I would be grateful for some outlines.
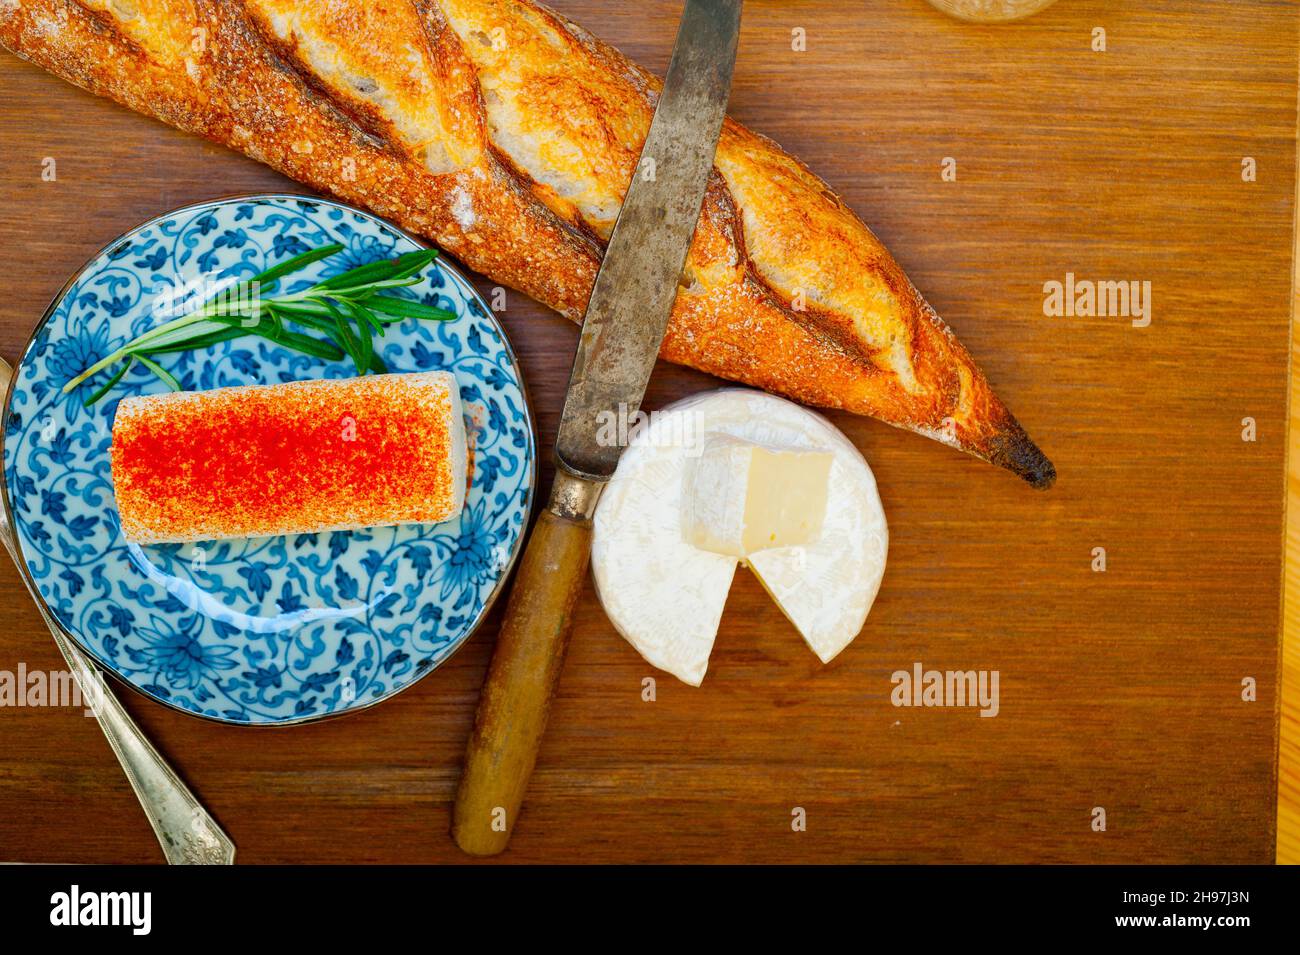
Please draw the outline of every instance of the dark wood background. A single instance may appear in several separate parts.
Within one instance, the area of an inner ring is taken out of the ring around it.
[[[748,573],[738,574],[704,686],[695,690],[651,669],[612,630],[588,587],[541,759],[507,861],[1271,861],[1274,849],[1279,598],[1296,137],[1297,3],[1065,0],[1023,24],[986,28],[955,22],[918,0],[750,0],[731,112],[809,162],[872,226],[984,366],[989,378],[1060,468],[1056,489],[1037,494],[994,468],[869,420],[833,415],[874,466],[893,535],[887,575],[864,633],[831,665],[822,667]],[[446,833],[460,762],[500,609],[460,653],[418,685],[376,709],[332,722],[283,730],[231,729],[174,713],[124,690],[125,703],[237,842],[241,862],[463,861]],[[180,204],[227,193],[286,188],[286,181],[255,163],[132,114],[0,53],[0,352],[13,361],[53,293],[90,255],[129,227]],[[94,722],[68,709],[0,709],[0,860],[150,862],[162,856]],[[515,294],[504,317],[534,396],[543,447],[554,438],[575,328]],[[554,0],[554,5],[658,72],[665,67],[681,3]],[[985,720],[969,709],[894,709],[889,674],[919,661],[928,667],[1000,670],[1001,715]],[[1082,278],[1153,282],[1154,322],[1142,330],[1121,319],[1045,319],[1041,285],[1070,271]],[[58,669],[62,663],[11,566],[0,566],[0,669]],[[703,375],[663,365],[650,388],[649,408],[719,383]],[[657,702],[641,702],[643,677],[658,678]],[[1241,181],[1242,157],[1257,159],[1258,182]],[[1240,700],[1244,676],[1258,680],[1258,702]],[[58,181],[40,181],[45,156],[57,158]],[[1107,572],[1090,570],[1092,548],[1107,549]],[[940,162],[957,159],[958,181],[941,182]],[[794,806],[808,811],[807,832],[790,830]],[[1258,441],[1241,441],[1244,416],[1258,421]],[[791,51],[792,28],[807,30],[807,52]],[[1106,832],[1089,827],[1095,806],[1107,810]],[[1107,52],[1091,50],[1093,28],[1106,29]]]

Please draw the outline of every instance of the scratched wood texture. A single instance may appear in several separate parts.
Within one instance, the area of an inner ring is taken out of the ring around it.
[[[1279,631],[1296,141],[1297,3],[1064,0],[1024,24],[988,28],[954,22],[919,0],[750,0],[731,111],[808,161],[869,222],[980,361],[995,386],[1059,466],[1060,482],[1046,494],[934,443],[851,415],[832,415],[873,464],[892,529],[889,571],[864,633],[832,665],[822,667],[748,574],[739,574],[702,689],[654,672],[610,628],[590,587],[583,597],[549,733],[507,861],[922,861],[1269,862],[1275,857]],[[123,691],[127,705],[233,836],[243,862],[462,861],[446,833],[462,752],[499,619],[499,610],[461,652],[417,686],[377,709],[333,722],[285,730],[230,729],[182,716]],[[0,353],[14,359],[51,295],[88,256],[130,226],[179,204],[227,193],[284,188],[287,182],[258,165],[78,91],[7,55],[0,55]],[[145,863],[161,859],[151,832],[92,721],[71,710],[0,710],[0,859]],[[575,328],[516,294],[504,318],[533,392],[543,447],[553,441]],[[680,3],[556,0],[555,5],[657,71],[665,67]],[[1001,712],[991,720],[963,710],[892,707],[890,673],[919,661],[928,667],[1000,670]],[[1042,284],[1071,271],[1084,278],[1151,281],[1155,318],[1142,330],[1121,319],[1048,319],[1042,315]],[[58,668],[60,661],[14,571],[0,566],[0,668]],[[718,383],[703,375],[662,365],[649,392],[650,408]],[[39,180],[44,156],[57,157],[58,182]],[[1243,156],[1257,159],[1258,182],[1241,181]],[[644,677],[659,676],[656,701],[641,701]],[[1107,548],[1107,572],[1090,570],[1093,548]],[[791,831],[792,807],[807,810],[807,832]],[[940,162],[957,159],[957,182],[941,182]],[[791,51],[792,28],[806,29],[807,52]],[[1258,701],[1240,699],[1245,676],[1258,681]],[[1241,420],[1255,418],[1259,440],[1243,442]],[[1106,29],[1107,52],[1090,49],[1094,27]],[[1093,807],[1105,807],[1107,831],[1092,831]]]

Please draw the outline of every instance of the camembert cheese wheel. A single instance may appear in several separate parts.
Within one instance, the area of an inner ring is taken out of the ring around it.
[[[723,389],[691,397],[654,413],[630,442],[596,510],[591,566],[598,593],[612,624],[647,661],[692,685],[701,684],[737,565],[746,564],[821,660],[828,663],[860,633],[883,578],[888,542],[887,524],[871,470],[854,445],[822,416],[783,399],[747,389]]]

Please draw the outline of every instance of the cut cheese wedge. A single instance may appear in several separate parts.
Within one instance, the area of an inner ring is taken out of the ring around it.
[[[888,543],[887,525],[870,468],[852,443],[823,417],[783,399],[746,389],[723,389],[688,398],[652,415],[625,452],[596,512],[591,562],[598,593],[614,627],[652,664],[695,686],[702,682],[737,564],[747,563],[817,656],[828,663],[861,631],[882,580]]]
[[[683,506],[683,533],[686,541],[699,549],[744,558],[762,549],[812,545],[820,537],[826,510],[828,480],[833,458],[832,452],[798,448],[772,448],[724,433],[707,434],[698,457],[687,460]]]

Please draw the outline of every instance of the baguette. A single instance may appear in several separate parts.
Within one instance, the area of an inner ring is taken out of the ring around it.
[[[532,0],[0,0],[0,43],[66,80],[176,126],[235,148],[321,191],[368,208],[433,241],[493,280],[525,292],[575,321],[580,320],[628,182],[636,168],[660,86],[658,80],[579,27]],[[1039,488],[1051,485],[1056,471],[994,392],[970,356],[868,228],[817,176],[770,141],[727,119],[661,355],[666,359],[809,403],[868,415],[941,441],[1008,469]]]

